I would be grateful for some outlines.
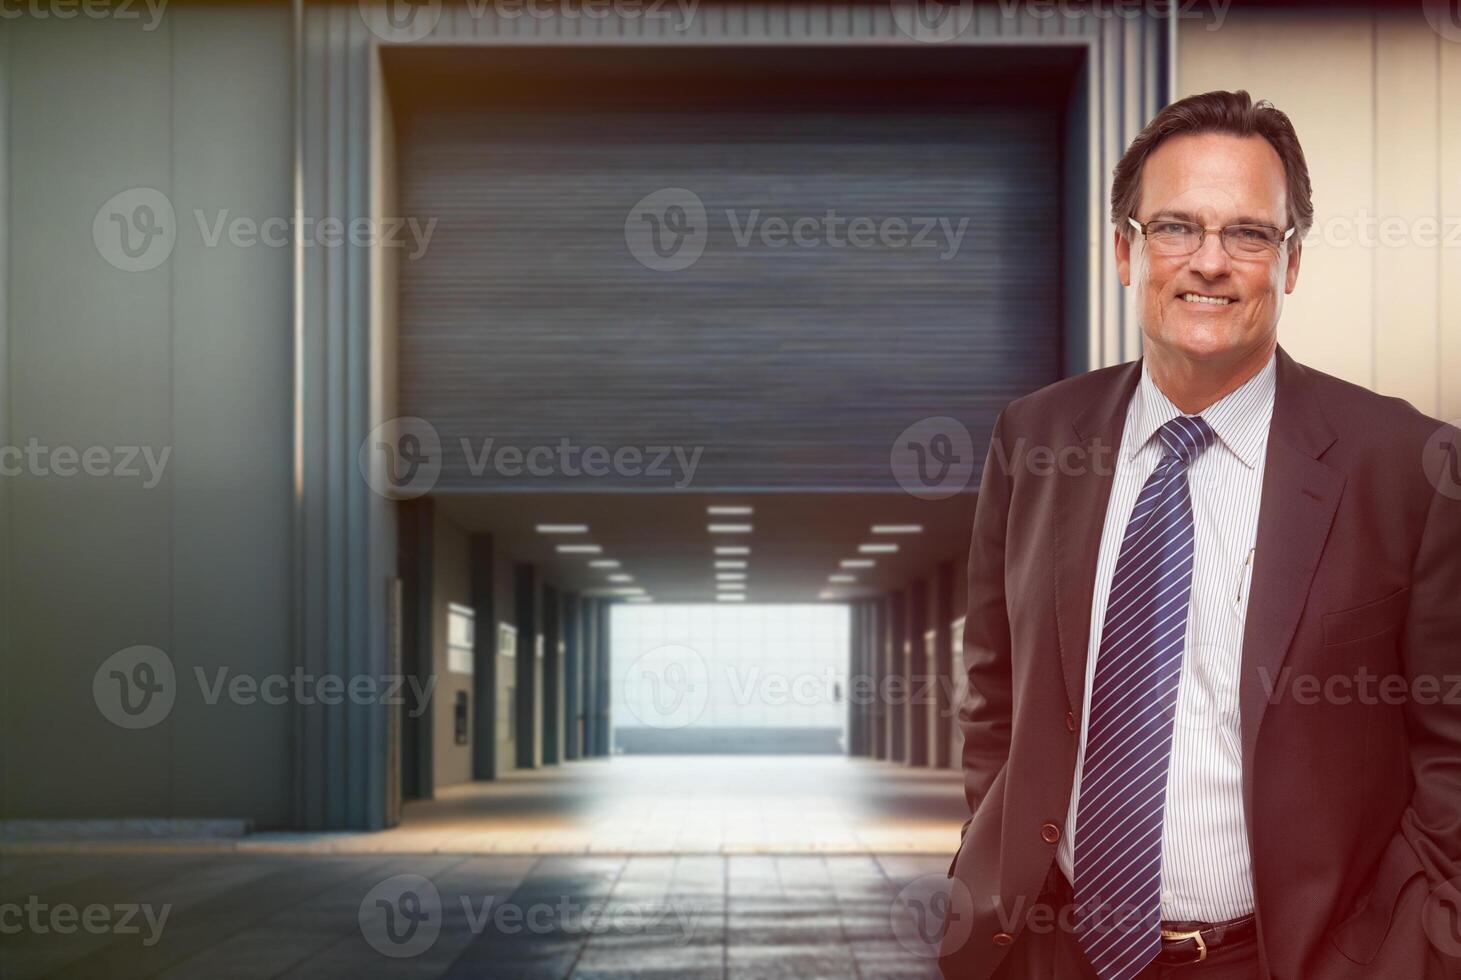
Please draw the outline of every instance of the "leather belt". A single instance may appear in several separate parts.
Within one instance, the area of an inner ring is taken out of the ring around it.
[[[1156,961],[1169,966],[1201,962],[1218,949],[1239,945],[1256,940],[1257,928],[1255,915],[1250,914],[1239,918],[1216,923],[1193,921],[1162,921],[1161,926],[1162,942]],[[1073,889],[1057,865],[1052,868],[1046,883],[1043,897],[1050,902],[1065,905],[1074,902]]]

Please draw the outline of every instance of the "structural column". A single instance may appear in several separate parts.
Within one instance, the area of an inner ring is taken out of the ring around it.
[[[564,656],[563,660],[564,696],[563,710],[564,724],[564,760],[576,760],[582,755],[581,696],[581,663],[583,652],[581,629],[581,610],[582,600],[578,594],[568,594],[564,596],[563,608]]]
[[[910,766],[927,766],[929,759],[930,670],[926,636],[928,612],[928,588],[926,579],[919,579],[912,584],[907,593],[907,633],[906,686],[908,746],[906,761]]]
[[[596,679],[596,739],[600,756],[611,755],[612,747],[610,708],[611,658],[611,624],[612,602],[602,601],[597,606],[599,621],[597,629],[599,639],[598,650],[598,667]]]
[[[473,652],[474,669],[472,730],[474,734],[472,745],[472,770],[474,780],[488,780],[497,778],[498,725],[497,708],[498,673],[497,626],[499,611],[496,607],[494,542],[491,534],[472,534],[469,541],[470,591],[475,617]]]
[[[931,764],[942,769],[953,765],[951,749],[953,724],[955,679],[953,673],[952,642],[953,596],[955,573],[955,563],[951,560],[940,563],[935,573],[930,605],[934,643],[931,671],[936,681],[935,688],[933,740],[934,754]]]

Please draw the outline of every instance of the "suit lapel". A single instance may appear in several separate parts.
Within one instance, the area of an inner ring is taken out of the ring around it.
[[[1083,450],[1082,458],[1087,464],[1057,479],[1052,529],[1057,636],[1070,709],[1079,715],[1083,702],[1094,583],[1101,536],[1123,433],[1127,406],[1141,377],[1141,358],[1122,366],[1113,375],[1113,382],[1073,416],[1074,444]]]
[[[1277,351],[1275,405],[1266,452],[1254,561],[1243,638],[1239,696],[1244,792],[1251,829],[1254,752],[1259,726],[1288,651],[1338,505],[1345,479],[1344,474],[1318,459],[1336,439],[1323,414],[1306,369],[1293,361],[1280,346]]]

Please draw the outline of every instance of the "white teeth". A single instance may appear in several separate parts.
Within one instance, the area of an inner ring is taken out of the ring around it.
[[[1220,297],[1209,297],[1194,293],[1182,294],[1181,298],[1189,302],[1203,303],[1213,305],[1226,305],[1230,303],[1231,299]]]

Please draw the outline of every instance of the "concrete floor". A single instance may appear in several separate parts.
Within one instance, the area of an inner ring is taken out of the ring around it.
[[[496,980],[698,978],[936,978],[937,911],[965,812],[958,774],[841,757],[685,757],[601,758],[514,774],[496,782],[445,789],[436,800],[409,805],[401,827],[377,834],[258,834],[238,840],[33,841],[0,845],[0,978],[245,978],[482,977]]]

